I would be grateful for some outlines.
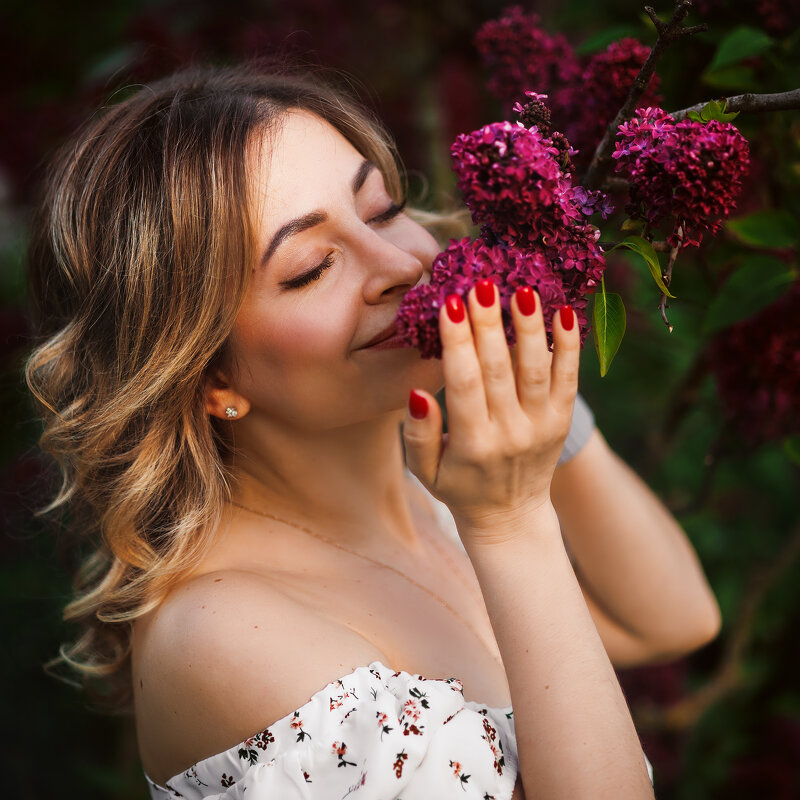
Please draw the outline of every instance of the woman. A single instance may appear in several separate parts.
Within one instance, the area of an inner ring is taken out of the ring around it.
[[[26,371],[47,423],[41,442],[61,464],[64,482],[50,509],[70,506],[74,527],[96,545],[66,616],[84,624],[84,637],[62,655],[82,672],[132,696],[143,763],[154,797],[336,798],[360,797],[652,797],[645,761],[613,668],[675,657],[711,640],[719,626],[718,610],[692,549],[673,518],[586,422],[591,416],[580,403],[566,449],[577,385],[579,335],[569,306],[559,312],[550,354],[535,290],[520,291],[512,304],[519,341],[511,354],[503,336],[495,287],[484,281],[441,311],[444,359],[426,361],[391,338],[393,320],[403,294],[428,277],[439,243],[404,211],[404,185],[391,145],[379,125],[349,97],[312,79],[231,69],[186,72],[145,88],[90,123],[54,165],[31,247],[31,288],[43,339]],[[433,395],[445,385],[449,433]],[[443,508],[452,514],[457,538],[439,525]]]

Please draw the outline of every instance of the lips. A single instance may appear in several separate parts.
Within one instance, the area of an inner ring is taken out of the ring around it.
[[[390,338],[397,333],[397,327],[396,322],[393,322],[381,331],[364,345],[359,349],[365,349]]]

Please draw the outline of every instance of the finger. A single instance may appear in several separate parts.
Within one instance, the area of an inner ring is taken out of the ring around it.
[[[446,390],[445,398],[448,418],[448,428],[454,441],[478,435],[481,428],[485,429],[489,419],[480,365],[476,351],[470,324],[463,301],[459,295],[449,295],[440,311],[439,321],[442,344],[442,359]]]
[[[424,485],[429,491],[435,485],[439,462],[443,445],[441,409],[433,396],[424,390],[411,389],[403,429],[403,437],[407,467]]]
[[[550,394],[552,405],[570,415],[578,385],[580,345],[579,328],[576,315],[571,306],[564,306],[555,313],[553,321],[553,359],[551,373]]]
[[[517,357],[516,376],[517,390],[520,404],[527,412],[531,412],[544,401],[549,399],[552,355],[548,348],[542,308],[539,293],[528,287],[522,287],[516,291],[511,303],[513,321],[517,338]]]
[[[513,421],[514,416],[519,414],[519,405],[510,354],[503,326],[498,291],[490,277],[479,281],[470,291],[468,295],[469,311],[478,359],[480,363],[489,417],[495,420]]]

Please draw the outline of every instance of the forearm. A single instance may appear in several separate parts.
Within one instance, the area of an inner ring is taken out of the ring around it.
[[[508,538],[497,532],[492,544],[480,544],[481,537],[470,531],[461,531],[481,586],[503,659],[511,693],[522,780],[527,796],[548,800],[585,798],[623,800],[653,797],[642,750],[618,681],[587,608],[561,539],[558,519],[550,502],[510,527]]]
[[[556,470],[551,486],[551,497],[559,518],[566,542],[585,590],[593,595],[615,621],[643,640],[652,641],[654,650],[668,656],[673,649],[676,654],[703,643],[714,635],[719,625],[719,611],[696,554],[680,526],[649,488],[608,446],[596,428],[587,444],[577,456]]]

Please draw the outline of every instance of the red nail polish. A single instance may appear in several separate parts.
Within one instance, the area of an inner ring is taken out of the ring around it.
[[[480,305],[487,308],[492,306],[495,298],[494,284],[490,277],[477,282],[475,289],[477,299]]]
[[[560,308],[560,318],[562,327],[568,331],[572,329],[574,322],[574,315],[572,307],[570,305],[566,305]]]
[[[426,417],[428,412],[428,402],[426,397],[412,389],[410,392],[408,405],[410,414],[414,419],[422,419]]]
[[[445,303],[448,316],[451,321],[455,323],[459,323],[465,319],[465,310],[462,298],[456,294],[452,294],[447,296]]]
[[[536,308],[536,303],[534,291],[529,287],[521,287],[516,290],[515,296],[516,294],[517,305],[521,313],[526,316],[534,315]]]

